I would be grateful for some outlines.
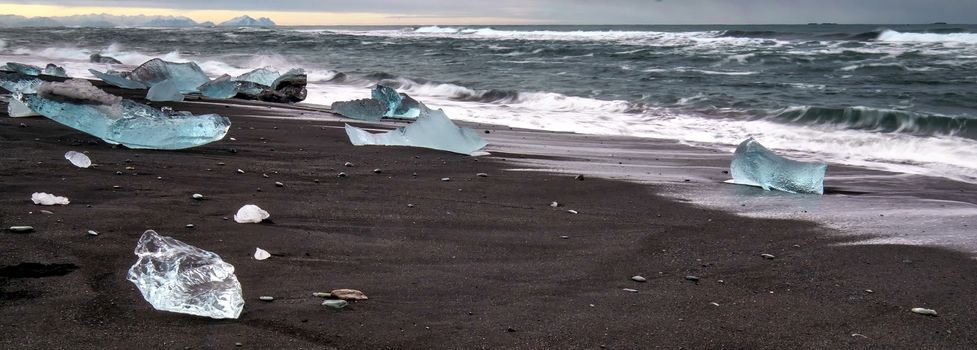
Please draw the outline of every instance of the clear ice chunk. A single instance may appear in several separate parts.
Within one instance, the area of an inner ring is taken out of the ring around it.
[[[220,319],[228,318],[235,319],[240,315],[244,305],[241,286],[234,273],[234,266],[224,261],[216,254],[187,244],[171,237],[161,236],[154,231],[148,229],[140,238],[134,251],[138,259],[129,270],[127,279],[135,284],[145,299],[157,310],[189,314]]]
[[[270,218],[270,214],[266,211],[257,206],[252,204],[248,204],[239,209],[237,213],[233,216],[236,223],[259,223],[266,219]]]
[[[68,76],[64,68],[58,66],[50,62],[44,69],[42,73],[46,75],[60,77],[68,77]]]
[[[18,92],[25,93],[36,93],[37,89],[44,81],[34,77],[18,73],[4,73],[0,72],[0,87],[12,93]]]
[[[268,68],[259,68],[243,74],[233,79],[233,80],[238,81],[252,82],[258,84],[271,87],[274,83],[281,75],[278,71],[275,71]]]
[[[36,192],[32,194],[31,198],[34,204],[37,205],[51,206],[54,205],[66,205],[70,204],[69,198],[63,197],[41,192]]]
[[[23,103],[19,99],[15,97],[11,97],[7,99],[7,112],[10,117],[22,117],[39,116],[40,114],[36,113]]]
[[[62,83],[49,82],[42,85],[38,90],[38,94],[28,94],[21,96],[21,101],[33,110],[50,119],[100,138],[111,144],[120,144],[130,148],[143,149],[183,149],[202,145],[222,139],[226,134],[230,126],[229,118],[214,114],[194,116],[186,112],[178,112],[164,111],[107,93],[94,87],[86,80],[71,79]]]
[[[412,124],[383,133],[373,134],[362,129],[348,125],[344,126],[352,144],[357,146],[368,145],[403,146],[408,146],[428,148],[442,150],[456,153],[472,155],[487,145],[487,142],[472,129],[459,127],[452,122],[441,110],[433,110],[426,114],[421,116]]]
[[[773,189],[793,193],[800,193],[823,194],[823,183],[827,165],[822,163],[802,162],[788,159],[778,155],[767,149],[753,138],[749,138],[740,144],[735,151],[731,165],[732,183],[760,187],[767,191]]]
[[[372,99],[376,100],[385,105],[387,110],[384,116],[388,118],[409,119],[415,119],[423,113],[428,113],[430,109],[418,101],[405,94],[399,93],[394,89],[383,85],[376,85],[371,92]]]
[[[41,74],[42,68],[32,65],[13,62],[8,62],[4,70],[10,71],[22,74],[33,76],[37,76]]]
[[[215,99],[228,99],[234,97],[238,92],[241,86],[241,82],[232,80],[230,76],[226,74],[220,77],[202,85],[198,89],[204,97]]]
[[[74,151],[67,151],[64,156],[70,163],[77,167],[86,168],[91,167],[92,163],[89,157],[83,153],[78,152]]]
[[[170,80],[177,84],[177,90],[182,93],[188,93],[197,92],[198,87],[210,81],[208,77],[196,63],[192,62],[182,63],[169,62],[158,58],[155,58],[144,63],[135,69],[129,75],[129,79],[140,82],[149,87]]]
[[[184,95],[179,92],[179,88],[177,83],[170,79],[168,79],[152,86],[147,93],[146,99],[152,101],[171,101],[178,102],[184,100]]]
[[[88,71],[98,78],[107,83],[114,86],[126,89],[147,89],[146,85],[140,82],[129,79],[122,73],[110,71],[106,72],[100,72],[90,68]]]
[[[333,103],[330,108],[332,112],[336,113],[349,118],[367,121],[379,121],[387,114],[388,110],[381,102],[374,99],[360,99],[349,101],[338,101]]]

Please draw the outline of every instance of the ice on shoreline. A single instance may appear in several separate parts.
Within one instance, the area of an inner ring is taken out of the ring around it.
[[[788,159],[778,155],[767,149],[753,138],[749,138],[741,143],[736,150],[730,167],[732,178],[732,183],[760,187],[767,191],[773,189],[793,193],[800,193],[823,194],[823,183],[827,165],[822,163],[802,162]]]
[[[473,155],[488,144],[484,139],[479,136],[475,130],[459,127],[452,122],[442,111],[436,110],[420,117],[412,124],[386,132],[374,134],[353,126],[346,124],[345,129],[352,144],[357,146],[370,145],[397,146],[409,146],[435,149],[469,155]]]

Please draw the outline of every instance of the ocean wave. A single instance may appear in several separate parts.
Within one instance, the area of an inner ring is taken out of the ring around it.
[[[877,40],[887,42],[909,42],[932,43],[954,43],[977,44],[977,33],[924,33],[902,32],[891,30],[884,30],[878,35]]]
[[[913,112],[888,109],[883,109],[860,106],[840,108],[802,106],[786,108],[773,115],[772,120],[797,124],[812,125],[828,125],[841,129],[863,130],[887,133],[904,133],[923,136],[953,136],[964,137],[977,140],[977,119],[933,114],[925,114]]]
[[[759,72],[751,71],[724,71],[708,70],[686,67],[678,67],[674,68],[670,68],[666,69],[662,68],[650,68],[641,71],[648,73],[671,73],[675,72],[680,73],[694,73],[708,75],[742,76],[759,74]]]

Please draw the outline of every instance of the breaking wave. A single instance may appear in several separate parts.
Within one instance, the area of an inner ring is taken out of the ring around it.
[[[954,43],[977,44],[977,33],[923,33],[901,32],[890,30],[884,30],[878,36],[876,40],[888,42],[910,42],[933,43]]]
[[[882,109],[858,106],[854,107],[836,108],[803,106],[783,109],[772,118],[777,121],[805,125],[828,125],[843,129],[863,130],[888,133],[904,133],[923,136],[958,136],[977,140],[977,120],[971,118],[919,113],[888,109]]]

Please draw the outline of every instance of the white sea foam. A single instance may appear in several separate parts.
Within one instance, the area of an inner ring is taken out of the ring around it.
[[[912,42],[935,43],[956,43],[977,44],[977,33],[918,33],[900,32],[892,30],[884,30],[879,36],[877,40],[889,42]]]

